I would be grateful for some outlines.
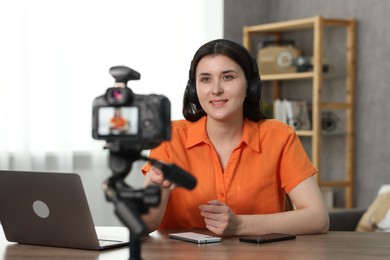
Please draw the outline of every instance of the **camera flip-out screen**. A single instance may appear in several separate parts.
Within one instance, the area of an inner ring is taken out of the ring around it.
[[[98,110],[98,134],[100,137],[111,136],[134,136],[138,134],[139,108],[134,106],[130,107],[122,106],[120,107],[100,107]]]

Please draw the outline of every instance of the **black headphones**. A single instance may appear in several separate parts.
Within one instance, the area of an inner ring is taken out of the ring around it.
[[[253,102],[260,102],[262,88],[262,84],[259,73],[258,66],[256,60],[245,47],[235,42],[228,40],[222,39],[211,41],[216,43],[221,42],[227,42],[236,46],[242,50],[247,55],[249,60],[250,60],[252,69],[252,74],[251,72],[252,77],[248,80],[247,93],[247,100]],[[196,86],[194,77],[195,71],[195,65],[193,60],[191,63],[189,74],[189,79],[186,87],[185,94],[188,98],[189,102],[196,104],[200,103],[199,102],[198,97],[196,91]]]

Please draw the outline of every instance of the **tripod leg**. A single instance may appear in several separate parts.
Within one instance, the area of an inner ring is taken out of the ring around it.
[[[141,260],[141,242],[139,237],[134,235],[133,234],[130,230],[130,260]]]

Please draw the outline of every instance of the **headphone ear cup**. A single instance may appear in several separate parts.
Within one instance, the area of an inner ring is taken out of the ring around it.
[[[194,80],[189,79],[187,83],[186,90],[185,89],[185,94],[187,97],[189,102],[194,104],[199,103],[199,102],[196,91],[196,87],[193,81]]]
[[[256,78],[252,78],[249,82],[248,84],[247,93],[247,99],[252,102],[260,101],[262,88],[262,83],[260,79]]]
[[[247,99],[252,102],[260,102],[262,89],[262,84],[261,79],[259,73],[258,65],[255,57],[252,56],[247,49],[244,48],[247,52],[251,59],[252,73],[252,77],[249,81],[248,83],[247,94]]]

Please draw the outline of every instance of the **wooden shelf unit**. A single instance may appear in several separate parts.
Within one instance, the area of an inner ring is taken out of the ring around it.
[[[302,131],[297,131],[298,136],[307,136],[311,138],[311,160],[316,167],[320,170],[321,140],[321,113],[324,108],[328,110],[335,109],[344,110],[346,115],[345,124],[346,131],[345,138],[345,175],[343,180],[333,181],[321,181],[320,171],[316,177],[320,187],[344,188],[345,192],[345,208],[352,208],[354,205],[354,140],[355,132],[354,128],[355,64],[356,47],[355,43],[356,33],[356,23],[355,19],[329,19],[318,16],[308,18],[281,22],[243,27],[243,45],[252,51],[251,41],[251,37],[258,35],[271,36],[276,40],[281,40],[284,32],[303,30],[313,30],[313,71],[309,72],[290,73],[270,75],[261,75],[262,81],[273,81],[273,99],[280,98],[280,81],[293,80],[312,80],[312,130]],[[341,27],[345,27],[346,31],[346,65],[345,86],[346,94],[345,101],[340,103],[326,103],[322,101],[322,95],[324,77],[323,66],[323,51],[324,29],[332,26]]]

